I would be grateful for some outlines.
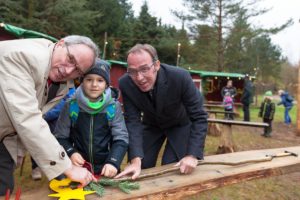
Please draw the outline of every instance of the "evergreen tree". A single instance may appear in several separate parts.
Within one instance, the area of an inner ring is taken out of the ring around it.
[[[157,18],[150,15],[148,10],[148,6],[146,2],[142,5],[140,13],[134,25],[134,38],[136,43],[145,43],[152,44],[154,47],[159,41],[159,37],[161,33],[160,29],[158,27],[158,23]]]
[[[243,29],[240,30],[236,29],[232,32],[234,24],[241,15],[242,12],[245,19],[247,19],[261,15],[269,11],[265,9],[257,9],[255,6],[259,0],[255,0],[250,2],[251,3],[239,0],[184,0],[186,6],[190,8],[193,19],[196,27],[195,30],[206,25],[213,29],[211,37],[207,37],[207,38],[215,40],[215,42],[209,42],[212,46],[209,50],[214,50],[214,53],[210,55],[215,57],[216,62],[217,61],[217,71],[223,71],[225,63],[224,61],[229,59],[224,59],[224,55],[227,50],[229,43],[227,39],[232,39],[236,37],[232,34],[239,34],[239,31],[243,31]],[[289,20],[284,24],[280,27],[278,27],[266,30],[260,29],[253,31],[263,33],[274,34],[288,26],[292,22]],[[229,33],[232,36],[228,37]],[[237,43],[233,44],[237,46]],[[198,63],[204,65],[206,64],[200,63]]]
[[[123,56],[119,54],[124,52],[124,47],[127,46],[127,43],[123,41],[123,37],[126,38],[131,37],[131,31],[132,33],[131,25],[133,17],[133,12],[131,8],[131,4],[127,3],[127,0],[89,0],[88,6],[89,10],[98,11],[102,13],[96,17],[96,23],[91,27],[94,37],[101,47],[106,46],[106,58],[113,58],[118,59]],[[105,35],[107,35],[106,42],[105,39]],[[104,43],[107,42],[107,45]]]

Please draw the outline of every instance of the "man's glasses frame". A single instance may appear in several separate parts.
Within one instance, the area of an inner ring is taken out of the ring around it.
[[[80,69],[78,64],[74,56],[75,55],[73,55],[70,53],[68,45],[65,45],[67,51],[67,55],[70,62],[74,67],[76,72],[81,76],[83,76],[85,72]]]
[[[139,75],[137,74],[141,74],[142,76],[146,76],[151,69],[155,64],[158,61],[157,60],[153,61],[150,65],[145,65],[138,68],[141,68],[136,70],[134,69],[127,68],[127,72],[130,77],[135,78]]]

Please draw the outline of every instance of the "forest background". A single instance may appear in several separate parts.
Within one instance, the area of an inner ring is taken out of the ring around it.
[[[0,0],[0,22],[8,23],[20,27],[45,33],[57,38],[72,34],[86,35],[92,38],[98,45],[101,50],[100,58],[125,61],[128,49],[137,43],[148,43],[156,47],[161,62],[182,67],[188,69],[242,73],[256,76],[257,91],[261,93],[269,89],[275,92],[279,89],[285,89],[295,94],[298,80],[298,67],[288,62],[287,58],[283,56],[281,48],[272,43],[270,36],[284,30],[294,23],[291,19],[279,26],[266,29],[250,23],[253,17],[258,17],[269,11],[268,9],[257,9],[256,4],[261,0],[183,0],[183,6],[188,8],[190,12],[183,12],[179,10],[173,11],[174,16],[180,20],[182,25],[179,29],[173,25],[161,23],[161,19],[151,15],[146,1],[142,6],[139,15],[135,16],[131,3],[127,0],[79,0],[75,1],[69,0]]]

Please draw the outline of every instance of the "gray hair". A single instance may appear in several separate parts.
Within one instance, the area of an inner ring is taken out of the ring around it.
[[[151,45],[149,44],[136,44],[135,46],[130,49],[127,53],[127,56],[132,53],[138,53],[136,52],[141,53],[143,51],[147,52],[151,57],[153,61],[153,62],[158,60],[158,57],[156,49]]]
[[[99,51],[98,47],[89,37],[77,35],[71,35],[63,38],[64,41],[66,45],[70,46],[72,45],[81,44],[85,45],[91,49],[94,53],[95,58],[98,57],[99,53]]]

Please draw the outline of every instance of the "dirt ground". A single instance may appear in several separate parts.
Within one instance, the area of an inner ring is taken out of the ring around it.
[[[266,200],[273,199],[289,199],[293,200],[300,199],[300,172],[274,177],[264,179],[254,180],[207,191],[195,196],[185,198],[188,199],[223,200],[228,200],[235,199],[239,200],[248,199]],[[263,130],[259,128],[247,128],[239,126],[235,126],[233,129],[233,135],[238,151],[284,147],[293,146],[298,146],[300,143],[300,137],[296,135],[296,127],[294,126],[289,127],[282,123],[278,122],[273,124],[273,131],[271,139],[260,136]],[[21,185],[22,187],[22,195],[27,196],[34,193],[34,197],[43,200],[49,193],[48,186],[48,182],[45,177],[40,181],[32,181],[30,177],[30,172],[31,172],[29,159],[27,155],[22,177],[19,176],[20,172],[20,169],[16,170],[15,175],[16,185],[15,190]],[[219,139],[215,137],[208,136],[206,143],[206,155],[211,155],[214,148],[216,149]]]

